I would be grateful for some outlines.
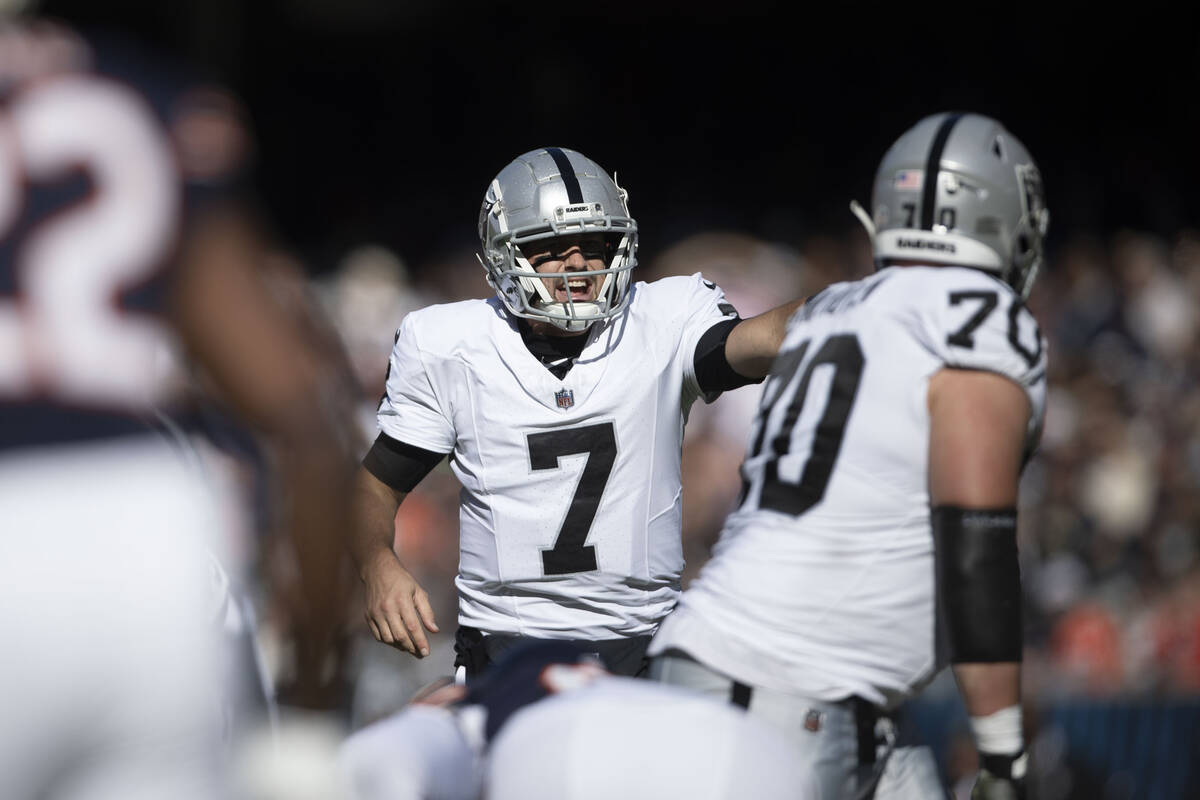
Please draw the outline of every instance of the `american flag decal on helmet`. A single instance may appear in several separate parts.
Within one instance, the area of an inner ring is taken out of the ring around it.
[[[922,170],[908,169],[910,170],[901,170],[896,173],[893,180],[893,188],[903,190],[920,190],[923,185],[923,178],[924,174]]]
[[[573,406],[574,402],[573,390],[563,388],[555,393],[555,399],[557,407],[565,409]]]

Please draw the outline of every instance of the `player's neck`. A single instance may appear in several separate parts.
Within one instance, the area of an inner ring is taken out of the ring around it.
[[[524,325],[530,333],[536,336],[552,337],[556,338],[563,337],[571,337],[586,336],[588,329],[580,331],[568,331],[548,322],[529,320],[521,320],[520,324]]]

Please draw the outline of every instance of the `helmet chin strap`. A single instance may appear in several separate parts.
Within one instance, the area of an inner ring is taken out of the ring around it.
[[[871,218],[865,209],[855,200],[851,200],[849,206],[850,210],[866,229],[873,245],[876,234],[876,228]]]
[[[589,317],[580,317],[574,314],[569,318],[564,318],[568,312],[566,304],[559,303],[539,304],[539,311],[548,312],[544,320],[561,329],[572,332],[580,332],[585,330],[601,318],[599,304],[592,302],[573,303],[575,309],[581,309],[595,312],[595,316]],[[565,316],[551,316],[550,313],[563,315]]]

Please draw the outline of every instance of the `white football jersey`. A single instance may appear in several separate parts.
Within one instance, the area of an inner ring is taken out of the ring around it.
[[[940,668],[935,656],[933,543],[927,482],[930,423],[926,396],[930,377],[945,367],[991,371],[1008,377],[1026,389],[1032,408],[1027,447],[1036,446],[1045,409],[1046,344],[1031,314],[1008,286],[980,271],[954,267],[892,267],[859,281],[832,285],[792,315],[784,345],[768,379],[742,468],[744,500],[728,519],[712,556],[650,645],[652,655],[674,647],[743,682],[831,701],[854,695],[889,706],[918,688]]]
[[[603,639],[651,633],[677,600],[683,561],[681,543],[681,446],[687,411],[701,392],[694,373],[694,352],[700,337],[715,324],[737,315],[720,289],[697,274],[634,285],[625,310],[609,322],[593,324],[582,352],[564,379],[557,379],[526,347],[512,319],[495,298],[434,306],[408,314],[398,331],[378,420],[382,432],[394,439],[435,452],[451,453],[450,467],[461,482],[459,595],[461,623],[488,632],[551,638]]]
[[[686,689],[635,678],[605,676],[582,687],[555,694],[524,707],[503,725],[491,746],[486,771],[486,797],[490,800],[642,800],[685,797],[691,800],[814,800],[820,796],[815,779],[796,762],[793,744],[766,721],[735,706]]]

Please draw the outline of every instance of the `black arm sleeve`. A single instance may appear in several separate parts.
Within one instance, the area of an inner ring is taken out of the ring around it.
[[[939,647],[951,663],[974,663],[1018,662],[1022,660],[1022,599],[1016,535],[1016,508],[986,510],[966,509],[950,506],[932,508],[931,518],[934,538]]]
[[[371,474],[396,491],[409,492],[447,455],[430,451],[393,439],[381,432],[363,459],[363,465]]]
[[[726,360],[725,349],[726,340],[735,326],[743,320],[735,318],[721,321],[709,328],[701,337],[697,345],[694,356],[694,369],[698,383],[707,402],[711,402],[724,391],[738,388],[745,385],[761,383],[764,378],[751,378],[738,374]]]

